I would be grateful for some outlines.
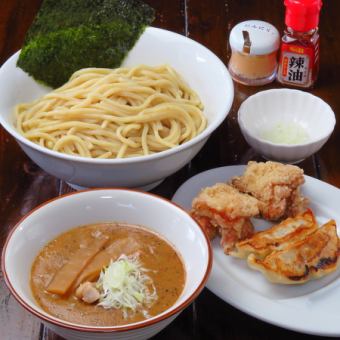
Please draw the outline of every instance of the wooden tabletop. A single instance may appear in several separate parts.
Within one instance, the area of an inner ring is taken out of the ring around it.
[[[282,32],[284,24],[284,11],[283,0],[148,0],[158,13],[154,26],[174,31],[187,36],[205,45],[215,53],[227,64],[231,52],[226,41],[232,27],[239,22],[248,19],[260,19],[272,23]],[[13,139],[0,126],[0,246],[2,246],[9,231],[22,216],[41,203],[71,190],[67,184],[46,173],[29,160]],[[295,339],[311,337],[276,327],[258,320],[239,311],[218,298],[205,288],[196,301],[190,306],[168,327],[153,339],[282,339],[288,337]],[[280,86],[275,83],[262,87],[246,87],[235,83],[235,99],[228,118],[211,137],[205,146],[192,162],[163,182],[152,192],[171,198],[177,188],[190,177],[204,170],[226,165],[243,164],[252,159],[257,160],[262,158],[247,145],[241,134],[236,119],[237,112],[241,102],[258,91]],[[340,1],[323,0],[320,28],[321,44],[321,66],[319,79],[312,93],[320,97],[330,104],[339,119],[340,110],[340,21],[338,17],[340,10]],[[61,339],[42,325],[26,311],[22,309],[9,293],[0,272],[0,338],[6,340],[42,340]],[[21,47],[26,32],[40,5],[41,0],[1,0],[0,5],[0,64]],[[334,133],[321,151],[299,164],[307,174],[339,187],[340,183],[340,160],[339,151],[340,141],[339,126],[336,126]]]

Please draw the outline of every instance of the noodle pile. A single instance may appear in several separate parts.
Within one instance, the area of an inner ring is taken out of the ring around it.
[[[20,104],[15,107],[16,127],[21,134],[31,141],[52,150],[72,155],[95,158],[113,158],[132,157],[151,154],[172,148],[188,141],[196,136],[206,128],[206,119],[202,113],[203,106],[197,94],[189,88],[173,68],[167,65],[163,65],[155,67],[141,65],[133,68],[122,68],[114,69],[92,68],[83,69],[75,72],[66,84],[41,98],[31,103]]]

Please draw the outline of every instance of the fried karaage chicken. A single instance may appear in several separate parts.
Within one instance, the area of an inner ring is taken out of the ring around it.
[[[259,214],[257,200],[249,195],[241,193],[230,185],[223,183],[218,183],[213,186],[203,189],[193,201],[191,214],[210,237],[211,239],[219,233],[221,236],[221,244],[226,255],[233,249],[236,242],[252,236],[255,230],[249,218]]]
[[[300,187],[304,182],[303,170],[296,166],[292,165],[287,165],[271,161],[258,163],[250,160],[243,175],[232,179],[232,185],[241,192],[249,194],[257,199],[261,216],[265,219],[273,221],[288,217],[294,216],[304,211],[308,204],[308,200],[300,195]]]

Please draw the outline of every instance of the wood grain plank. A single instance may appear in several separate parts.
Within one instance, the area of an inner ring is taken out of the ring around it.
[[[1,201],[0,208],[0,243],[1,247],[9,231],[18,221],[21,217],[42,202],[56,196],[59,191],[59,181],[53,177],[48,175],[29,160],[11,137],[0,126],[0,197]],[[26,32],[42,0],[19,1],[0,1],[0,63],[4,62],[7,58],[20,48]],[[20,306],[11,295],[5,285],[2,275],[0,271],[0,327],[1,333],[0,338],[6,340],[22,340],[38,339],[41,331],[40,322]]]
[[[19,49],[20,49],[26,32],[34,18],[38,8],[40,7],[42,0],[6,0],[4,1],[0,1],[0,65],[11,55]]]
[[[331,106],[335,113],[338,122],[332,135],[329,140],[322,149],[318,152],[316,156],[318,163],[321,179],[340,188],[340,159],[339,155],[340,137],[340,128],[339,124],[340,118],[340,100],[339,96],[340,90],[340,46],[337,38],[340,31],[340,22],[338,17],[339,9],[339,2],[329,1],[323,1],[323,6],[321,14],[320,27],[320,36],[321,40],[320,47],[320,74],[314,90],[312,92],[323,99]]]
[[[264,20],[273,23],[281,32],[283,27],[284,11],[282,0],[175,0],[171,1],[145,0],[157,10],[157,17],[154,26],[165,28],[188,36],[204,44],[214,52],[227,64],[230,54],[227,41],[230,30],[238,22],[251,18]],[[40,169],[29,160],[10,136],[0,127],[0,226],[0,246],[4,241],[7,233],[24,214],[42,202],[59,194],[72,191],[68,185],[60,182]],[[195,303],[184,311],[179,318],[156,337],[158,339],[204,339],[208,338],[221,339],[228,337],[233,339],[292,338],[312,338],[263,323],[231,307],[208,291],[206,289]],[[251,159],[261,160],[260,156],[247,145],[242,136],[237,123],[237,111],[241,102],[250,95],[261,90],[280,86],[276,84],[253,88],[235,84],[235,100],[228,118],[211,137],[206,145],[193,161],[175,174],[167,179],[153,191],[166,197],[170,198],[182,182],[199,172],[219,166],[244,163]],[[321,68],[320,79],[312,92],[326,100],[338,114],[340,107],[339,95],[340,85],[340,53],[337,37],[340,31],[338,16],[340,2],[325,0],[320,23],[321,41]],[[9,0],[0,2],[0,64],[21,46],[25,34],[42,0]],[[40,327],[39,321],[21,308],[10,295],[0,273],[0,319],[1,339],[61,340],[62,339],[46,329]],[[315,157],[311,157],[300,164],[307,174],[315,176],[320,175],[322,179],[340,187],[340,159],[337,151],[339,143],[339,128],[337,127],[330,140]]]
[[[156,18],[152,25],[152,26],[161,28],[173,31],[181,34],[185,34],[185,13],[184,0],[173,0],[169,1],[163,0],[142,0],[148,4],[155,9],[156,14]]]
[[[212,0],[208,2],[191,0],[187,0],[187,10],[189,19],[188,30],[190,37],[201,42],[219,56],[223,62],[227,65],[230,55],[228,40],[229,34],[233,26],[239,22],[251,19],[260,19],[271,23],[282,31],[283,25],[284,11],[282,1],[278,0],[265,0],[261,1],[251,0],[240,0],[226,1]],[[301,336],[295,332],[284,331],[280,328],[263,323],[235,309],[205,289],[196,301],[197,311],[197,323],[199,339],[207,339],[213,335],[213,339],[253,339],[274,338],[288,336],[296,339]],[[244,164],[251,160],[263,161],[263,158],[247,145],[241,133],[237,120],[237,114],[240,104],[249,96],[259,91],[268,89],[282,87],[276,83],[258,87],[249,87],[235,83],[235,96],[233,105],[227,119],[211,137],[205,146],[192,162],[193,171],[198,172],[214,167],[235,164]],[[299,164],[308,175],[317,176],[317,171],[314,158],[310,157],[303,162]]]
[[[198,311],[199,337],[194,339],[203,340],[207,339],[222,340],[228,339],[235,340],[269,340],[273,339],[278,340],[307,340],[326,339],[328,338],[308,335],[291,331],[278,327],[269,324],[254,318],[242,312],[221,300],[207,289],[206,288],[197,299]]]
[[[6,156],[4,156],[4,148],[0,146],[0,159],[4,161],[5,166],[1,166],[0,171],[0,178],[7,180],[0,183],[2,202],[0,216],[0,240],[2,245],[8,232],[18,221],[22,216],[44,201],[56,196],[59,190],[59,181],[48,175],[36,166],[20,152],[12,153],[17,146],[13,143],[11,149],[9,146],[10,142],[1,145],[6,145]],[[10,294],[5,286],[3,278],[0,271],[0,329],[4,331],[2,339],[16,340],[19,339],[37,339],[40,331],[40,322],[20,306]]]
[[[25,340],[38,339],[41,330],[40,325],[40,321],[21,307],[18,303],[13,297],[10,293],[5,285],[2,275],[0,271],[0,327],[1,333],[0,338],[4,340]]]
[[[22,152],[14,141],[9,139],[4,133],[0,133],[0,180],[0,196],[2,204],[0,206],[0,241],[1,247],[8,233],[21,217],[43,202],[58,195],[59,189],[59,181],[46,173],[31,162]],[[9,340],[28,339],[38,339],[40,331],[40,322],[20,306],[10,294],[5,285],[2,275],[0,270],[0,321],[1,339]],[[4,143],[1,142],[5,139]]]
[[[170,5],[168,1],[149,0],[144,1],[152,6],[156,11],[156,18],[153,26],[174,31],[181,34],[185,34],[184,0],[172,0]],[[188,327],[188,325],[192,323],[193,318],[192,314],[192,310],[189,306],[181,315],[181,318],[177,318],[172,324],[154,338],[155,339],[173,339],[175,338],[179,340],[192,338],[192,331],[193,327]],[[51,331],[45,328],[41,336],[41,340],[62,340],[62,338]],[[63,194],[74,191],[67,183],[63,182],[61,184],[61,194]],[[168,182],[164,184],[166,185],[164,196],[170,197],[167,187]]]
[[[228,44],[228,38],[231,30],[235,24],[242,21],[252,19],[259,19],[272,23],[282,32],[284,24],[284,8],[281,0],[265,0],[261,1],[253,0],[238,0],[228,1],[212,0],[208,2],[193,0],[187,0],[187,10],[189,18],[189,22],[188,26],[189,36],[205,45],[220,57],[223,62],[227,65],[230,57],[230,48]],[[200,171],[219,166],[234,164],[244,164],[251,160],[265,160],[251,148],[245,141],[241,133],[237,120],[237,114],[240,104],[249,96],[263,90],[282,87],[278,83],[274,83],[263,86],[253,87],[245,86],[234,82],[235,88],[235,95],[233,104],[229,114],[226,120],[213,135],[197,157],[192,162],[200,165]],[[309,157],[308,159],[298,165],[304,169],[306,174],[314,176],[317,174],[313,157]]]

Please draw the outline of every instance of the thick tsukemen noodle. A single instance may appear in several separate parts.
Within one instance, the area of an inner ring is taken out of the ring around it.
[[[83,69],[75,72],[66,84],[32,103],[18,104],[15,109],[17,129],[23,136],[40,145],[59,152],[86,157],[101,158],[131,157],[151,154],[175,147],[197,136],[206,126],[206,120],[202,113],[203,106],[197,94],[191,89],[186,84],[173,68],[167,65],[163,65],[155,67],[141,65],[133,68],[122,68],[114,69],[92,68]]]

